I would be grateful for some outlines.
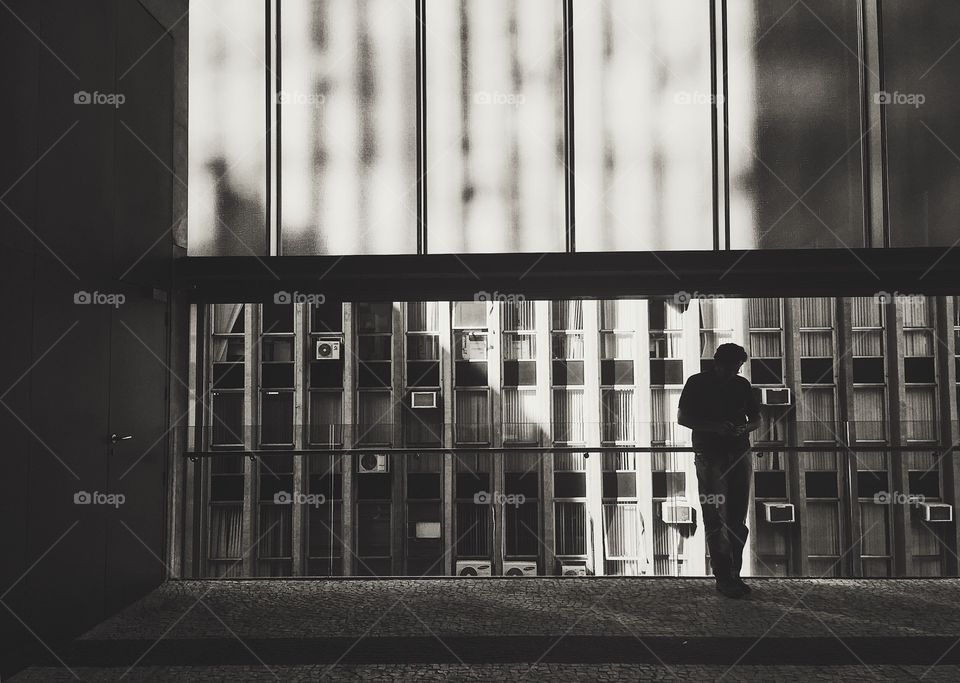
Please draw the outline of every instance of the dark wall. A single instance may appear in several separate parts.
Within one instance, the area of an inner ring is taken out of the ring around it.
[[[155,15],[135,0],[9,0],[0,11],[0,49],[5,67],[0,125],[4,138],[0,175],[0,293],[5,334],[0,335],[0,456],[3,460],[0,491],[0,670],[4,674],[29,660],[31,652],[53,649],[149,591],[165,578],[165,492],[169,446],[170,316],[183,316],[167,299],[172,260],[178,253],[173,213],[174,161],[174,39]],[[123,495],[123,504],[76,503],[79,492]],[[81,102],[79,92],[124,97],[121,104]],[[111,444],[112,433],[132,435],[130,439]],[[78,303],[84,291],[93,302]]]

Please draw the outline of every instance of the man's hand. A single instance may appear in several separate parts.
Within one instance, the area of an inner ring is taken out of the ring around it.
[[[725,436],[736,435],[742,433],[738,431],[739,428],[732,423],[728,421],[724,421],[719,424],[718,433]]]

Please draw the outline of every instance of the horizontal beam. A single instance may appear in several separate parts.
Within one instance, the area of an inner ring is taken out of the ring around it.
[[[528,299],[670,297],[685,293],[691,296],[766,297],[869,296],[882,292],[905,295],[960,295],[960,249],[934,248],[898,248],[894,249],[854,249],[560,253],[536,253],[339,256],[219,257],[185,257],[175,261],[175,286],[195,302],[272,302],[276,293],[323,294],[327,301],[374,301],[471,300],[483,295],[522,296]]]
[[[373,447],[286,449],[261,449],[249,450],[225,448],[214,450],[184,452],[184,457],[194,459],[224,456],[246,456],[251,458],[326,455],[373,454],[415,456],[434,454],[490,454],[513,455],[521,453],[577,453],[590,454],[631,452],[638,453],[696,453],[696,449],[684,446],[519,446],[487,447],[460,446],[447,448],[439,447]],[[935,457],[960,450],[960,445],[915,444],[911,445],[809,446],[790,446],[779,444],[755,444],[747,450],[762,455],[769,453],[798,454],[803,453],[872,453],[881,452],[888,453],[930,451]]]

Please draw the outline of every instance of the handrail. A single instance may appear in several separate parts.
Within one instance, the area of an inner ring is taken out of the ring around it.
[[[409,447],[374,446],[327,448],[294,448],[246,449],[239,447],[222,447],[214,450],[186,451],[183,455],[193,461],[203,458],[231,455],[245,455],[251,458],[288,456],[372,454],[407,455],[448,454],[470,454],[485,453],[501,455],[523,453],[582,453],[588,456],[592,454],[633,452],[640,453],[694,453],[698,451],[690,446],[630,446],[626,445],[606,446],[518,446],[480,446],[430,447],[423,448]],[[854,453],[890,453],[928,451],[935,457],[960,450],[960,444],[945,446],[929,443],[910,445],[845,445],[841,444],[801,446],[772,443],[753,444],[749,450],[762,455],[766,453],[784,453],[788,454],[849,452]]]

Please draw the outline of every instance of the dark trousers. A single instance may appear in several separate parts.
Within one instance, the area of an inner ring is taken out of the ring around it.
[[[747,541],[748,531],[745,523],[748,509],[753,467],[750,452],[742,454],[733,453],[697,452],[695,456],[701,507],[703,513],[706,542],[710,553],[712,569],[715,577],[720,578],[739,576],[742,564],[743,549]]]

